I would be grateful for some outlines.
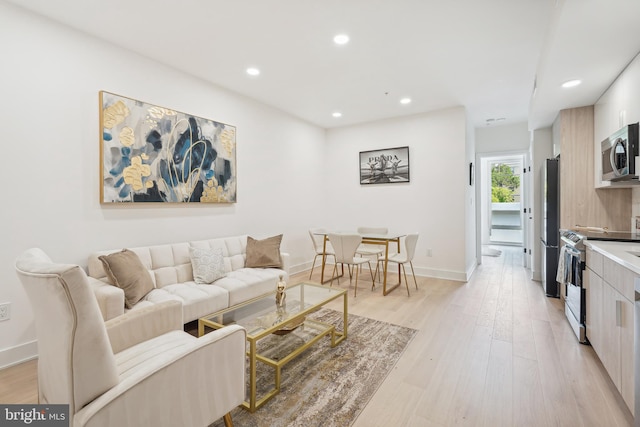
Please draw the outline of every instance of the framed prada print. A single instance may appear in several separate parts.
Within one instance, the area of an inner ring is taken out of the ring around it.
[[[360,184],[381,184],[404,183],[410,182],[409,146],[359,152],[360,172]]]

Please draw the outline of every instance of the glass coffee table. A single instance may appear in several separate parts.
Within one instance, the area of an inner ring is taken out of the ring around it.
[[[291,360],[325,336],[331,335],[331,348],[335,346],[347,338],[348,313],[347,308],[347,291],[309,283],[300,283],[287,288],[284,306],[278,306],[275,301],[276,291],[274,291],[244,303],[212,314],[199,319],[198,324],[198,336],[205,334],[205,328],[218,329],[231,324],[238,324],[246,329],[248,346],[247,355],[249,359],[249,381],[248,400],[242,404],[252,413],[280,392],[281,368]],[[334,325],[309,318],[308,316],[330,302],[341,297],[343,298],[343,331],[338,331]],[[256,366],[257,360],[274,368],[274,388],[257,399],[257,375]],[[272,350],[267,354],[261,354],[258,345],[260,341],[275,335],[280,337],[272,339],[272,346],[280,346],[287,351],[274,357]],[[293,345],[286,339],[290,334],[296,337]]]

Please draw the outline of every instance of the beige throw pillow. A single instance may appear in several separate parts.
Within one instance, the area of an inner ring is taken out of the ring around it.
[[[249,236],[247,238],[246,258],[245,267],[250,268],[282,268],[282,261],[280,255],[280,246],[283,235],[279,235],[261,240],[256,240]]]
[[[199,284],[210,284],[226,275],[223,252],[222,248],[207,249],[190,247],[189,250],[193,273],[194,281]]]
[[[125,307],[131,308],[155,287],[148,271],[142,263],[137,254],[132,251],[124,248],[122,251],[99,257],[103,264],[105,272],[115,286],[123,289],[125,296]]]

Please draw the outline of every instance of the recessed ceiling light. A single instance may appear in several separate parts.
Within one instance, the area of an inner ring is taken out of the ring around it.
[[[349,36],[345,34],[339,34],[334,37],[334,42],[339,45],[343,45],[349,42]]]
[[[576,79],[574,80],[570,80],[563,83],[562,86],[564,88],[569,88],[577,86],[581,84],[583,82],[580,80]]]
[[[333,117],[338,118],[342,116],[342,113],[340,112],[336,112],[332,113],[332,115]]]
[[[409,98],[402,98],[400,101],[401,104],[405,104],[405,105],[410,103],[413,101]]]
[[[259,69],[254,67],[249,67],[251,68],[247,68],[246,73],[252,76],[257,76],[260,74],[260,70]]]

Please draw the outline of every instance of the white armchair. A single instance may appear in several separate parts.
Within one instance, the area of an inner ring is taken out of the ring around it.
[[[125,314],[105,323],[83,269],[76,265],[54,264],[41,249],[30,249],[23,253],[16,262],[16,270],[33,306],[38,340],[38,385],[39,403],[69,404],[70,426],[206,426],[223,417],[226,425],[232,425],[230,411],[244,401],[245,349],[246,332],[239,326],[230,326],[197,338],[183,331],[181,303],[170,301]]]

